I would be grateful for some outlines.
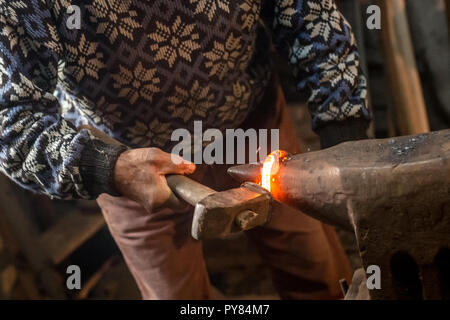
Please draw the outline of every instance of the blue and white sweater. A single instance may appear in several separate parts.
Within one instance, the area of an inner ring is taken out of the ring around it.
[[[23,187],[58,198],[92,198],[103,192],[114,193],[112,174],[115,162],[123,149],[97,140],[85,129],[77,131],[78,123],[88,123],[130,147],[158,147],[169,151],[171,131],[177,128],[193,129],[194,120],[203,120],[203,128],[234,128],[243,122],[251,111],[256,109],[271,76],[269,36],[282,57],[290,62],[298,88],[310,91],[309,105],[314,128],[319,133],[351,118],[365,123],[371,118],[365,104],[366,82],[360,70],[358,53],[350,26],[331,0],[73,0],[0,0],[0,170]],[[67,28],[67,9],[71,4],[80,7],[81,28],[72,30]],[[59,95],[54,94],[56,87],[61,91]]]

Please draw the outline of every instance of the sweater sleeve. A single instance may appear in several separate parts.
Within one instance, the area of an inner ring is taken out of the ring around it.
[[[8,1],[0,3],[0,170],[15,182],[27,189],[61,199],[92,198],[103,192],[114,193],[111,175],[116,160],[123,148],[111,146],[93,137],[87,129],[78,132],[72,124],[64,120],[59,114],[59,104],[53,94],[57,81],[58,60],[63,51],[50,10],[46,6],[46,0],[35,0],[23,5],[16,1]]]
[[[367,128],[371,115],[366,106],[366,80],[361,70],[359,57],[354,36],[349,25],[332,0],[271,0],[273,42],[283,58],[289,61],[299,90],[307,89],[309,93],[308,105],[312,118],[313,129],[320,134],[323,128],[330,126],[335,127],[337,123],[355,124],[359,131],[361,127]]]

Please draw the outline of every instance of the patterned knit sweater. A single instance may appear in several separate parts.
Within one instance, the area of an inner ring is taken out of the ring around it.
[[[358,54],[350,27],[331,0],[73,0],[0,0],[0,169],[7,175],[25,188],[57,198],[92,198],[102,192],[114,193],[112,175],[115,162],[123,149],[98,140],[86,129],[76,131],[79,124],[88,123],[130,147],[158,147],[169,151],[171,131],[178,127],[192,130],[194,120],[203,120],[203,128],[233,128],[239,126],[251,111],[256,109],[271,76],[270,49],[272,43],[282,57],[292,65],[293,75],[299,89],[307,89],[310,93],[309,105],[315,129],[319,131],[330,123],[352,118],[369,119],[370,115],[365,105],[366,83],[360,71]],[[69,29],[66,22],[71,15],[66,10],[71,4],[81,8],[81,29]]]

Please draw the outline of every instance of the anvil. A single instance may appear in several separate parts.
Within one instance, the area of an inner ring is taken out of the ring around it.
[[[277,200],[292,206],[317,219],[355,232],[364,268],[373,265],[379,266],[382,273],[381,290],[371,290],[369,294],[372,299],[435,298],[450,297],[449,269],[450,259],[450,129],[432,133],[378,140],[366,140],[344,143],[325,150],[289,156],[279,164],[278,171],[273,176],[272,196]],[[227,172],[239,181],[259,181],[261,172],[261,165],[256,164],[233,167]]]

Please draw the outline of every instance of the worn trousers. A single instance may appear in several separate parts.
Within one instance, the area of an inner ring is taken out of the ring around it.
[[[97,200],[112,235],[120,249],[144,299],[214,299],[202,249],[202,242],[192,238],[190,234],[193,212],[192,206],[176,211],[166,209],[155,212],[148,212],[137,203],[126,198],[101,194]],[[282,205],[277,205],[269,224],[244,232],[271,270],[274,285],[282,299],[335,299],[342,298],[339,281],[344,278],[351,281],[351,269],[347,258],[333,227],[319,222],[292,208]],[[287,111],[286,104],[280,85],[274,79],[273,84],[266,94],[260,108],[251,114],[242,127],[260,129],[279,129],[279,140],[280,148],[293,154],[300,153],[301,149]],[[192,178],[218,191],[239,186],[226,173],[227,165],[198,165]]]

